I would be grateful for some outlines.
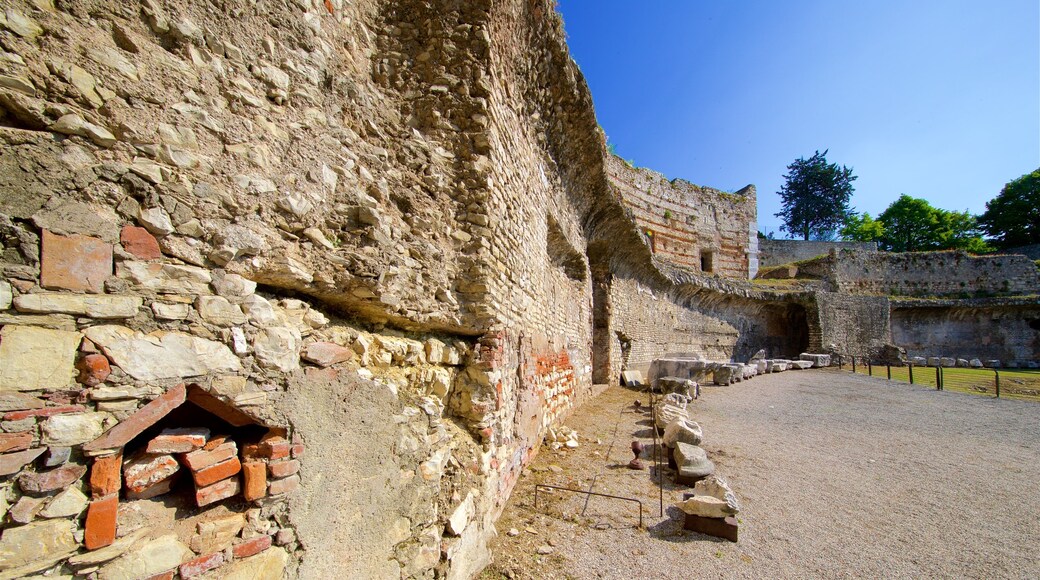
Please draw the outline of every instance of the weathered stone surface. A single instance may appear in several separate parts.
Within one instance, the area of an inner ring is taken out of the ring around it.
[[[61,466],[67,463],[71,456],[71,447],[67,446],[50,446],[42,459],[42,466],[48,468]]]
[[[703,432],[701,426],[696,422],[680,417],[669,423],[665,428],[663,436],[663,441],[666,446],[673,448],[679,442],[691,445],[699,445],[703,438]]]
[[[112,275],[112,245],[96,238],[75,235],[66,237],[53,234],[45,230],[42,237],[40,284],[45,288],[62,289],[100,293],[104,292],[104,280]]]
[[[462,534],[474,514],[475,509],[473,492],[469,492],[466,497],[454,510],[448,520],[447,533],[451,535],[457,536]]]
[[[5,453],[25,450],[29,448],[33,441],[33,436],[32,432],[22,432],[20,433],[0,433],[0,453]]]
[[[66,489],[54,497],[40,513],[40,516],[47,518],[60,518],[77,516],[87,508],[88,502],[88,497],[75,486],[71,486]]]
[[[177,303],[173,304],[158,302],[152,302],[151,307],[152,311],[156,318],[160,320],[183,320],[188,317],[192,307],[188,304]]]
[[[689,400],[693,400],[699,396],[699,385],[694,381],[677,377],[660,377],[655,384],[655,390],[664,394],[675,393],[683,396]]]
[[[150,532],[150,528],[146,527],[134,531],[116,540],[108,546],[72,556],[68,561],[71,566],[79,568],[93,566],[107,562],[116,558],[123,554],[128,549]]]
[[[183,563],[195,557],[189,548],[180,542],[175,534],[168,534],[133,546],[117,559],[102,567],[99,571],[98,575],[101,580],[139,580],[170,569],[176,568]]]
[[[14,302],[15,307],[19,312],[34,313],[62,313],[101,319],[131,318],[136,315],[143,302],[143,298],[131,296],[92,295],[74,294],[50,294],[38,293],[18,296]]]
[[[38,409],[44,407],[44,402],[38,398],[31,395],[12,391],[4,391],[0,390],[0,412],[21,411],[21,410]]]
[[[251,322],[260,327],[268,327],[280,324],[282,321],[269,301],[258,295],[253,294],[246,297],[242,300],[241,306]]]
[[[956,366],[956,359],[949,357],[940,357],[940,365],[945,368],[952,368]]]
[[[6,281],[0,280],[0,310],[5,310],[11,307],[13,299],[13,294],[11,285]]]
[[[272,495],[286,494],[291,493],[299,487],[300,483],[300,479],[299,475],[293,475],[288,477],[270,482],[268,486],[268,492]]]
[[[22,526],[6,528],[0,540],[0,572],[9,572],[18,568],[26,574],[37,571],[51,563],[76,551],[79,546],[74,538],[75,522],[63,519],[41,521]],[[32,569],[33,564],[39,564],[40,568]]]
[[[706,452],[700,447],[679,442],[677,442],[674,448],[673,454],[678,468],[678,477],[684,482],[688,482],[705,477],[714,473],[715,466],[707,457]]]
[[[65,446],[73,446],[82,444],[95,439],[104,432],[106,422],[112,421],[112,417],[109,413],[101,412],[69,414],[56,415],[48,418],[41,423],[42,443],[46,445]]]
[[[974,358],[969,361],[969,366],[972,368],[983,368],[984,366],[981,360],[977,358]]]
[[[197,534],[190,540],[190,547],[197,553],[207,553],[224,550],[231,545],[232,541],[244,527],[246,523],[245,515],[240,513],[231,513],[224,515],[215,515],[211,518],[197,523]]]
[[[185,294],[204,295],[209,294],[209,287],[212,277],[208,270],[192,266],[188,266],[147,262],[126,261],[119,264],[116,269],[116,275],[130,282],[143,289],[152,291],[162,294]]]
[[[97,326],[86,329],[85,333],[94,343],[102,347],[110,359],[126,373],[139,380],[153,380],[204,375],[219,372],[240,370],[241,362],[227,346],[217,342],[178,332],[157,331],[147,335],[119,326]]]
[[[723,501],[726,505],[726,515],[736,515],[740,510],[739,502],[726,480],[719,476],[713,474],[697,482],[694,487],[694,493],[700,496],[710,496]],[[724,517],[722,516],[709,516],[712,517]]]
[[[7,476],[18,472],[26,465],[34,460],[46,451],[46,447],[38,447],[40,448],[30,449],[12,453],[0,454],[0,476]]]
[[[139,222],[150,232],[156,235],[163,236],[173,233],[174,229],[172,222],[166,211],[158,207],[143,209],[140,210],[137,217]]]
[[[47,498],[41,497],[33,497],[26,495],[19,498],[17,502],[12,506],[8,512],[8,516],[11,521],[18,524],[26,524],[32,522],[43,508],[47,502]]]
[[[798,360],[796,361],[789,361],[789,368],[793,370],[803,370],[813,368],[815,364],[811,361]]]
[[[729,511],[726,501],[707,495],[697,495],[675,505],[685,513],[702,517],[719,518],[723,518],[732,515]]]
[[[799,358],[801,360],[811,361],[814,367],[819,368],[830,366],[831,362],[831,356],[827,354],[800,353]]]
[[[255,556],[234,561],[221,570],[223,580],[280,580],[283,576],[285,568],[289,558],[288,554],[284,549],[277,547],[272,547]]]
[[[8,325],[0,329],[0,391],[8,390],[25,391],[50,389],[55,390],[64,388],[72,383],[76,373],[74,367],[76,351],[81,341],[80,333],[13,325]]]
[[[736,381],[735,368],[730,365],[722,365],[715,369],[713,377],[713,380],[716,385],[725,386],[729,385]]]
[[[327,367],[337,363],[349,361],[355,356],[352,350],[330,342],[314,342],[306,345],[303,350],[301,355],[303,359],[322,367]]]
[[[247,279],[239,275],[235,274],[226,273],[219,269],[213,271],[213,281],[211,285],[216,293],[220,296],[231,298],[242,298],[251,295],[256,291],[257,283]]]
[[[689,415],[684,406],[682,406],[670,401],[661,401],[656,408],[656,425],[660,430],[666,428],[668,424],[678,419],[688,419]]]
[[[77,465],[68,465],[51,470],[42,472],[31,472],[23,473],[18,479],[19,486],[24,492],[35,495],[47,494],[67,487],[82,477],[86,472],[86,467]]]
[[[285,372],[291,372],[299,368],[299,364],[301,341],[301,335],[297,329],[286,327],[273,327],[260,330],[256,335],[253,342],[253,348],[259,363],[266,368],[276,369]]]
[[[240,325],[246,323],[246,317],[239,305],[230,303],[227,298],[220,296],[200,296],[196,301],[195,305],[201,316],[207,322],[220,326],[227,326]]]

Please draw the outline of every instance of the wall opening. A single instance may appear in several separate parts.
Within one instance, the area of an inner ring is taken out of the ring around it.
[[[701,271],[709,273],[713,272],[713,252],[709,250],[703,250],[702,248],[700,256],[700,265]]]

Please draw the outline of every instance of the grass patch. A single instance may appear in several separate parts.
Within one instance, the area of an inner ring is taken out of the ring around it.
[[[944,389],[981,395],[996,396],[996,374],[993,369],[951,368],[944,368],[942,372]],[[997,369],[999,373],[1001,398],[1040,402],[1040,370],[1014,369]],[[913,371],[914,385],[936,388],[936,369],[931,367],[914,367]],[[909,383],[909,367],[891,367],[891,376],[893,381]],[[873,366],[870,370],[875,378],[887,379],[887,372],[886,366]],[[858,374],[868,375],[868,366],[858,364],[856,370]]]

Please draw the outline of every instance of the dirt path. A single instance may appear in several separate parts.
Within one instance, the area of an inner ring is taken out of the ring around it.
[[[495,561],[482,577],[551,578],[844,577],[1040,577],[1040,405],[931,390],[833,371],[789,371],[726,387],[704,387],[701,399],[692,404],[690,415],[704,427],[706,450],[742,502],[740,542],[735,544],[682,530],[679,510],[671,506],[686,488],[669,484],[671,472],[665,471],[664,517],[658,516],[658,494],[653,471],[632,471],[623,467],[632,457],[629,444],[638,438],[652,448],[649,414],[636,410],[632,403],[643,395],[614,386],[576,412],[567,425],[579,432],[582,446],[575,450],[545,448],[520,481],[498,525],[499,535],[493,546]],[[562,493],[540,496],[538,510],[532,505],[535,482],[640,498],[644,503],[646,529],[637,529],[637,509],[627,502]]]

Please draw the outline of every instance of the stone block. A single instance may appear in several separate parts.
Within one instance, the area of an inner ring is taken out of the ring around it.
[[[69,486],[81,478],[86,472],[86,467],[77,465],[67,465],[65,466],[42,472],[31,472],[23,473],[18,479],[19,486],[23,492],[34,495],[42,495],[63,489]]]
[[[162,253],[157,240],[146,228],[127,225],[122,228],[120,235],[120,242],[125,250],[136,257],[143,260],[154,260],[162,257]]]
[[[99,437],[104,431],[104,426],[107,421],[111,420],[112,416],[105,412],[96,412],[92,413],[66,414],[54,415],[41,422],[40,427],[42,434],[41,440],[45,445],[64,446],[72,446],[79,445]]]
[[[685,514],[684,523],[684,529],[711,536],[725,539],[734,542],[738,542],[739,526],[735,517],[717,518],[710,518],[689,514]]]
[[[237,477],[233,477],[221,481],[206,487],[196,489],[196,501],[198,506],[201,507],[236,495],[240,490],[240,485]]]
[[[142,297],[130,296],[96,295],[52,293],[21,294],[14,301],[14,305],[19,312],[38,314],[47,314],[60,313],[102,319],[132,318],[136,316],[143,303]]]
[[[983,368],[983,364],[981,360],[976,358],[974,358],[969,361],[969,366],[972,368]]]
[[[939,367],[941,363],[940,357],[927,357],[927,367]]]
[[[700,447],[677,442],[673,448],[673,453],[677,467],[676,482],[680,484],[689,485],[693,484],[697,481],[714,473],[715,466],[707,457],[706,452]]]
[[[56,495],[47,505],[45,509],[40,512],[40,515],[45,518],[57,518],[76,517],[86,509],[88,504],[88,498],[74,485],[68,487]]]
[[[301,357],[305,360],[321,367],[327,367],[339,363],[349,361],[355,356],[352,350],[330,342],[314,342],[305,346],[302,352]]]
[[[0,476],[7,476],[18,472],[26,465],[32,462],[46,451],[45,447],[38,448],[10,453],[0,454]]]
[[[92,500],[88,508],[85,529],[84,544],[88,550],[93,550],[110,545],[115,541],[117,526],[118,502],[118,494],[113,494],[103,498]]]
[[[0,453],[5,453],[25,450],[29,448],[33,441],[33,432],[22,432],[20,433],[0,433]]]
[[[197,534],[190,539],[190,548],[197,553],[207,553],[219,551],[223,551],[230,546],[233,539],[237,537],[246,524],[245,514],[232,512],[222,516],[216,511],[212,511],[201,521],[197,525]]]
[[[208,486],[238,474],[241,470],[241,465],[240,460],[236,457],[232,457],[231,459],[205,468],[191,473],[197,486],[202,487]]]
[[[58,467],[67,463],[71,456],[71,447],[65,446],[50,446],[44,455],[42,461],[43,466],[49,468]]]
[[[0,572],[10,572],[39,562],[43,566],[54,563],[60,558],[74,553],[79,548],[74,536],[76,525],[74,521],[63,519],[54,519],[31,523],[27,525],[7,528],[0,539]],[[28,574],[3,574],[7,577],[24,576]],[[40,571],[35,569],[29,572]]]
[[[713,375],[713,380],[716,385],[727,386],[734,382],[734,371],[733,367],[726,365],[716,368]]]
[[[13,300],[13,293],[11,285],[6,281],[0,279],[0,310],[5,310],[11,307]]]
[[[130,282],[142,289],[164,294],[205,295],[210,294],[210,285],[212,277],[209,271],[199,267],[147,262],[126,261],[120,263],[115,270],[117,276]]]
[[[27,524],[33,521],[46,504],[47,498],[39,498],[28,496],[21,496],[18,500],[9,510],[7,515],[10,520],[17,524]]]
[[[219,326],[232,326],[241,325],[246,322],[246,316],[239,305],[233,304],[226,298],[222,296],[200,296],[196,299],[195,306],[203,320],[212,324]]]
[[[691,445],[699,445],[703,438],[703,432],[701,426],[697,423],[688,419],[682,418],[678,418],[666,425],[663,436],[663,444],[673,449],[677,442],[680,442]]]
[[[175,569],[181,564],[194,558],[195,554],[186,546],[178,540],[176,534],[169,534],[151,540],[137,543],[130,548],[119,558],[102,567],[98,576],[103,579],[132,578],[148,578],[154,575]]]
[[[949,357],[940,357],[940,365],[945,368],[952,368],[956,366],[956,359]]]
[[[4,391],[0,390],[0,412],[6,413],[10,412],[43,408],[45,404],[42,400],[31,395],[13,391]]]
[[[693,380],[676,377],[662,377],[657,379],[654,385],[654,390],[666,394],[675,393],[683,396],[688,400],[692,400],[699,397],[699,384]]]
[[[99,239],[80,235],[60,236],[44,230],[42,236],[40,282],[43,287],[51,289],[61,289],[97,293],[104,293],[104,281],[113,274],[113,246]]]
[[[257,554],[271,547],[272,543],[272,538],[268,535],[262,535],[235,545],[232,549],[235,559],[246,558]]]
[[[928,360],[924,357],[912,357],[911,362],[915,367],[920,367],[928,366]]]
[[[73,332],[9,324],[0,329],[0,391],[61,390],[71,385],[76,374],[74,367],[76,352],[81,341],[81,334]]]
[[[961,358],[957,358],[959,359],[956,359],[955,366],[959,368],[970,368],[969,360]]]
[[[236,372],[241,369],[241,361],[227,346],[219,342],[179,332],[156,331],[147,335],[119,326],[94,326],[85,331],[86,336],[103,348],[106,355],[125,372],[136,379],[145,381],[196,376],[228,371]]]
[[[1001,368],[1001,360],[992,359],[985,361],[984,366],[987,368]]]
[[[223,577],[228,579],[237,578],[263,580],[276,580],[281,578],[285,575],[284,571],[289,558],[288,554],[284,549],[276,547],[270,547],[254,557],[237,559],[222,569]]]
[[[814,368],[823,368],[831,365],[831,355],[825,354],[801,353],[799,356],[799,360],[812,361]]]

